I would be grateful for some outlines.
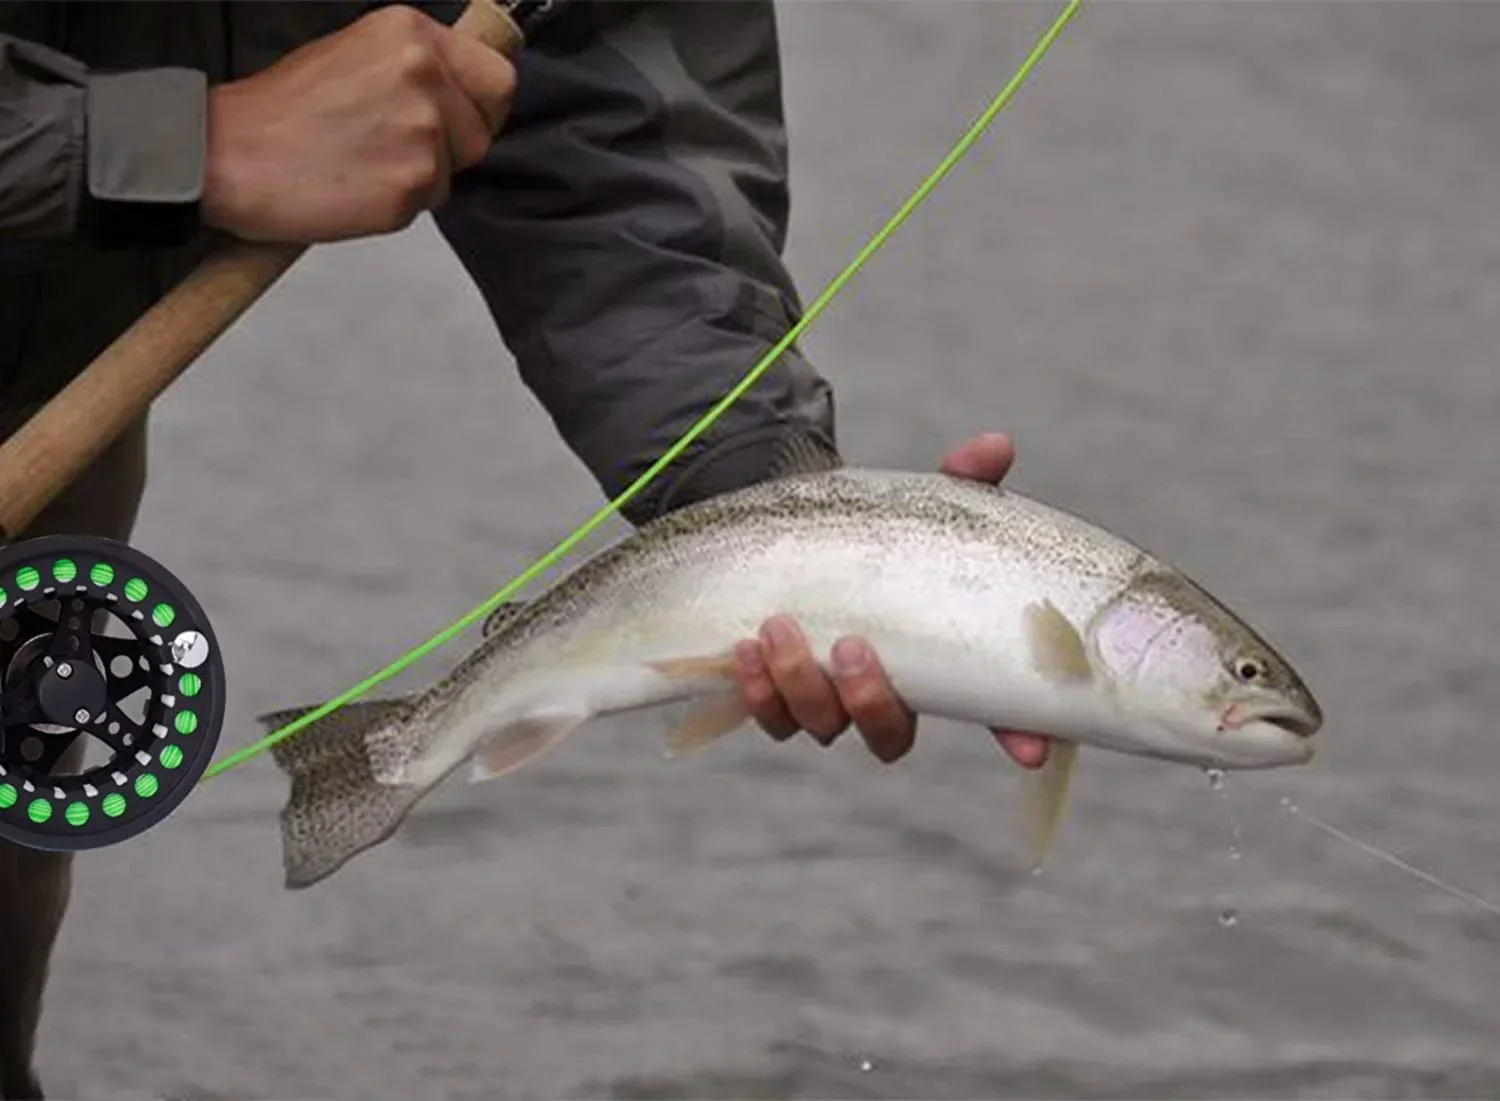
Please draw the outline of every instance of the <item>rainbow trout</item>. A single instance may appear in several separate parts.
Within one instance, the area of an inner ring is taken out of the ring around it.
[[[1021,808],[1034,859],[1040,863],[1059,824],[1079,745],[1210,768],[1251,770],[1310,761],[1322,711],[1297,673],[1254,629],[1175,568],[1084,520],[1004,488],[937,474],[838,468],[805,454],[789,456],[790,474],[671,512],[588,560],[533,601],[502,607],[477,647],[440,683],[403,698],[353,702],[274,747],[273,756],[291,782],[281,821],[287,887],[308,887],[391,835],[421,798],[467,761],[472,781],[489,780],[531,763],[593,718],[677,702],[689,704],[667,741],[676,754],[702,747],[747,724],[733,677],[732,647],[777,612],[793,615],[819,655],[846,633],[871,641],[896,689],[917,713],[996,727],[1047,732],[1055,738],[1047,766],[1027,775]],[[297,708],[260,717],[274,729],[311,709]]]

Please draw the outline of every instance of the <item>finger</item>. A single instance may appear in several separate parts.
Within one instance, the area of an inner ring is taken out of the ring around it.
[[[765,732],[777,741],[783,741],[797,733],[799,726],[786,707],[772,679],[764,661],[761,642],[754,640],[748,640],[736,644],[734,651],[737,667],[737,678],[743,699],[752,716]]]
[[[443,38],[453,33],[428,15],[403,7],[391,7],[367,16],[367,26],[380,27],[387,38],[387,62],[395,66],[401,78],[422,94],[423,102],[412,107],[424,106],[435,112],[435,119],[425,111],[412,114],[410,122],[421,129],[421,137],[430,141],[441,138],[440,154],[448,162],[438,165],[434,183],[423,189],[428,208],[446,193],[447,178],[456,170],[460,151],[455,142],[455,132],[466,127],[483,126],[483,117],[456,82],[448,57],[442,47]],[[434,125],[440,133],[427,132]]]
[[[839,700],[837,691],[812,654],[799,628],[787,616],[777,616],[766,622],[760,635],[766,648],[766,660],[771,676],[788,710],[799,725],[823,745],[830,745],[848,727],[849,719]]]
[[[1000,433],[980,433],[947,455],[940,468],[942,472],[958,477],[994,483],[1001,481],[1009,471],[1015,460],[1015,445],[1009,437]]]
[[[1050,742],[1045,736],[1015,731],[995,730],[992,732],[1000,746],[1014,762],[1024,768],[1031,769],[1039,768],[1046,763],[1050,750]]]
[[[440,49],[435,52],[438,61],[439,75],[430,88],[441,122],[447,155],[450,162],[448,169],[450,175],[475,164],[487,154],[493,143],[494,132],[485,113],[465,89],[450,60],[450,54]]]
[[[516,74],[511,62],[483,43],[448,30],[438,36],[439,48],[455,84],[481,118],[486,145],[500,129],[509,115],[516,85]]]
[[[906,755],[913,747],[916,731],[916,716],[896,694],[871,648],[859,639],[843,639],[836,644],[832,652],[834,680],[843,706],[874,756],[885,763],[892,763]]]

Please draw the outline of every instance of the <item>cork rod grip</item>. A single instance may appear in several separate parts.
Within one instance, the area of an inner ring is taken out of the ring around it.
[[[140,317],[0,447],[0,540],[20,538],[40,512],[149,408],[150,404],[291,267],[307,247],[233,242],[215,252]],[[470,0],[453,29],[513,59],[524,44],[522,31],[496,0]]]

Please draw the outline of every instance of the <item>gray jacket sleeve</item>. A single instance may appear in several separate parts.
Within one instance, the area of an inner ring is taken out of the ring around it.
[[[206,139],[206,76],[193,69],[167,68],[115,73],[91,73],[81,62],[42,45],[0,34],[0,238],[16,240],[90,240],[119,233],[122,228],[91,216],[104,203],[160,204],[193,204],[201,195]],[[196,228],[177,219],[162,223],[167,239],[132,240],[138,246],[176,244]]]
[[[710,4],[574,0],[538,33],[519,63],[518,93],[510,123],[486,162],[462,175],[435,220],[481,290],[526,383],[552,417],[563,439],[611,497],[622,491],[737,383],[792,326],[801,308],[781,256],[788,220],[787,162],[776,27],[772,0],[723,0]],[[793,432],[833,453],[836,446],[831,389],[794,349],[785,354],[716,425],[623,511],[636,524],[670,508],[761,480],[770,473],[780,443]]]

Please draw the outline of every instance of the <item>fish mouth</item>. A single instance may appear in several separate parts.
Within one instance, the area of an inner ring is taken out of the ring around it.
[[[1307,711],[1291,707],[1276,707],[1258,711],[1251,715],[1252,721],[1262,722],[1286,731],[1303,740],[1311,739],[1321,727],[1321,721]]]

